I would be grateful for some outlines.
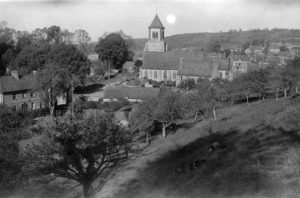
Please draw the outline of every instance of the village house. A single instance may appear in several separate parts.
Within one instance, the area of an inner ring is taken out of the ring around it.
[[[282,43],[270,43],[269,50],[270,53],[276,54],[280,53],[280,48],[282,45]]]
[[[0,79],[0,104],[4,104],[8,106],[13,108],[15,110],[32,110],[44,108],[44,104],[43,102],[41,93],[33,91],[35,86],[36,80],[36,72],[31,73],[33,74],[26,75],[21,77],[18,73],[18,71],[12,71],[10,76],[1,76]]]
[[[231,59],[231,64],[232,64],[231,68],[233,72],[240,72],[244,73],[247,72],[249,62],[250,62],[248,57],[244,55],[233,55]]]
[[[231,68],[231,58],[229,57],[227,58],[223,57],[222,57],[217,60],[218,70],[218,75],[219,75],[218,77],[223,80],[232,80],[233,78]]]
[[[246,49],[245,52],[248,56],[253,55],[260,55],[264,54],[264,48],[263,46],[251,45],[252,46],[248,46],[250,47]]]

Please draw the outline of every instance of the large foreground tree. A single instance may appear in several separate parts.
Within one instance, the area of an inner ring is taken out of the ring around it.
[[[102,114],[84,119],[74,118],[65,118],[60,120],[56,120],[50,127],[46,137],[40,142],[30,147],[25,154],[26,164],[26,170],[31,177],[46,182],[54,181],[59,178],[75,181],[82,185],[85,198],[91,197],[91,185],[97,178],[101,177],[104,172],[114,167],[120,162],[127,159],[132,149],[132,134],[124,130],[116,125],[112,117],[106,114]]]

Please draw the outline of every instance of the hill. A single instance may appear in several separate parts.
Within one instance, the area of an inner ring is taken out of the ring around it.
[[[203,48],[208,50],[212,50],[213,45],[218,44],[222,45],[224,49],[237,46],[241,47],[247,44],[265,45],[267,41],[272,42],[287,42],[300,44],[300,30],[288,29],[264,29],[262,30],[259,29],[244,31],[240,30],[231,30],[227,32],[209,33],[192,33],[180,34],[166,37],[166,41],[168,45],[169,51],[178,48]],[[135,52],[141,52],[147,39],[143,38],[144,39],[134,39],[135,47]]]
[[[146,149],[149,154],[144,156],[120,169],[119,173],[115,172],[113,177],[96,197],[103,197],[108,191],[113,197],[132,198],[136,197],[143,198],[157,197],[161,198],[178,197],[191,198],[200,196],[205,197],[253,197],[299,197],[300,173],[300,96],[278,101],[273,100],[254,102],[249,105],[243,104],[230,107],[218,111],[218,120],[213,123],[213,134],[208,133],[208,122],[204,120],[191,127],[186,125],[170,135],[165,139],[156,140]],[[112,188],[113,185],[119,185],[117,189]]]

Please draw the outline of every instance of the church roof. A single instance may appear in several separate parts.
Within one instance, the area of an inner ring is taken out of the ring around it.
[[[192,57],[192,54],[188,52],[144,52],[143,59],[143,67],[142,65],[141,69],[148,69],[167,70],[176,70],[179,68],[180,62],[180,58],[183,57]]]
[[[164,28],[157,14],[156,14],[150,26],[148,27],[151,28],[157,28],[164,29]]]
[[[198,58],[187,59],[183,59],[181,64],[178,70],[178,75],[187,76],[209,77],[211,77],[213,73],[214,68],[213,64],[213,60],[210,58],[196,57]]]

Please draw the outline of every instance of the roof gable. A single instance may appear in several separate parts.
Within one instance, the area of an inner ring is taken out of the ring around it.
[[[113,99],[123,98],[134,99],[145,99],[155,97],[159,94],[160,89],[158,88],[154,88],[136,87],[114,87],[106,89],[105,88],[104,94],[104,98]]]
[[[12,76],[4,76],[0,77],[0,92],[3,93],[19,91],[26,90],[34,89],[36,82],[36,74],[30,74],[22,77],[18,80]]]
[[[157,14],[156,14],[150,26],[148,27],[151,28],[157,28],[164,29],[164,28]]]

